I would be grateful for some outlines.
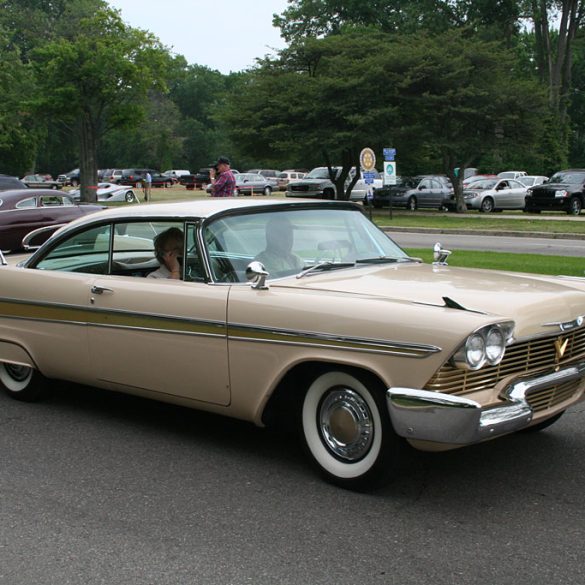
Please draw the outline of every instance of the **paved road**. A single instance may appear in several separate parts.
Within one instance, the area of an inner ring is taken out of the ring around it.
[[[433,233],[420,233],[396,231],[391,229],[387,231],[400,246],[410,248],[427,248],[431,249],[436,242],[440,242],[444,247],[453,251],[459,250],[478,250],[552,255],[585,257],[585,239],[568,239],[477,235]]]
[[[0,393],[0,584],[5,585],[191,585],[352,585],[359,584],[434,585],[582,585],[585,581],[582,552],[585,535],[585,509],[582,496],[585,467],[585,407],[576,408],[548,430],[537,434],[519,434],[490,443],[443,454],[416,454],[398,481],[371,494],[350,493],[324,483],[313,473],[293,439],[230,420],[133,398],[74,386],[62,386],[50,401],[34,405],[15,402]]]

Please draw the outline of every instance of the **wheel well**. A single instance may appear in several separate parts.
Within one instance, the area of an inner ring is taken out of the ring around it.
[[[310,381],[326,371],[334,369],[344,371],[383,389],[385,385],[377,375],[368,370],[350,365],[332,362],[311,361],[298,364],[290,369],[280,381],[266,404],[261,417],[262,423],[268,427],[278,426],[289,431],[296,431],[296,421],[302,404],[302,400],[307,389]]]

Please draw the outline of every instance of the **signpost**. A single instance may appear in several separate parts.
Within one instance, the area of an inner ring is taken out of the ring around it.
[[[384,186],[389,185],[397,185],[396,161],[395,163],[396,155],[396,148],[383,148],[384,160],[383,182]],[[389,213],[391,219],[392,217],[392,193],[390,190],[389,197]]]
[[[376,174],[375,168],[376,160],[376,156],[374,152],[371,148],[365,147],[360,154],[360,164],[364,181],[368,187],[366,195],[366,199],[368,203],[370,218],[371,220],[371,202],[373,195],[371,185],[373,185]]]

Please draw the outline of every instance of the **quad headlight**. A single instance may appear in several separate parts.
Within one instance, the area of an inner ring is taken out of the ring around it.
[[[512,338],[514,322],[504,322],[484,327],[470,334],[462,345],[452,358],[453,365],[461,369],[477,370],[487,364],[492,366],[500,363],[504,356],[506,347]]]

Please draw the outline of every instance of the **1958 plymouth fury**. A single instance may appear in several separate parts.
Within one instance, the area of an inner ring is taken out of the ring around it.
[[[309,456],[327,479],[346,488],[363,489],[394,475],[408,444],[423,450],[443,450],[469,445],[523,429],[539,430],[556,421],[567,408],[583,399],[585,384],[585,280],[452,268],[440,260],[432,265],[410,257],[350,202],[228,199],[121,207],[88,215],[61,228],[21,266],[0,265],[0,381],[11,397],[31,401],[41,398],[54,380],[68,380],[245,419],[259,425],[295,423]],[[173,278],[147,278],[173,252],[181,269]],[[169,228],[183,240],[172,249],[159,249]]]

